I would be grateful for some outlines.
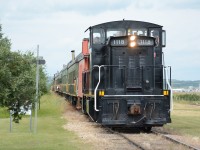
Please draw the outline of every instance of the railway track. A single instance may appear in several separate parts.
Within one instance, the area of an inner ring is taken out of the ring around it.
[[[123,135],[122,133],[115,131],[112,129],[105,126],[103,126],[107,131],[113,134],[116,134],[120,136],[126,140],[126,142],[127,140],[129,144],[132,145],[137,148],[141,150],[146,150],[146,149],[134,141]]]
[[[191,149],[196,150],[200,150],[200,148],[195,147],[187,144],[176,139],[167,134],[168,135],[161,133],[157,132],[159,131],[152,130],[152,134],[153,132],[154,134],[162,136],[163,138],[167,138],[166,139],[178,144],[183,145],[183,146],[188,148]]]
[[[172,137],[168,134],[159,133],[159,132],[154,130],[150,133],[133,133],[131,130],[130,132],[125,130],[120,131],[116,131],[106,127],[106,130],[114,134],[116,134],[127,140],[129,144],[133,146],[133,148],[138,147],[136,148],[142,150],[146,150],[155,149],[153,150],[160,149],[165,149],[182,150],[186,150],[190,149],[195,150],[200,150],[200,149],[177,140]]]

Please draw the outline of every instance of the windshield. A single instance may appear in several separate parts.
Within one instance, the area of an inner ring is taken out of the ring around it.
[[[157,29],[153,29],[151,30],[150,31],[150,36],[155,38],[157,40],[155,40],[157,47],[159,44],[159,40],[160,42],[159,35],[159,30]]]
[[[107,38],[112,37],[110,36],[116,37],[121,36],[125,36],[126,34],[126,29],[120,28],[118,29],[108,29],[107,32]]]
[[[145,29],[140,28],[142,29],[128,29],[128,35],[136,35],[143,36],[147,36],[147,29],[143,28]]]
[[[103,29],[93,29],[93,44],[100,44],[105,43],[105,33]]]

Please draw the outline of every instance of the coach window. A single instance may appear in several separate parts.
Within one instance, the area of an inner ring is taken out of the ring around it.
[[[143,36],[147,36],[147,29],[143,28],[145,29],[141,28],[143,29],[128,29],[128,35],[134,35]]]
[[[112,37],[110,36],[116,37],[121,36],[125,36],[126,34],[126,29],[120,28],[118,29],[108,29],[107,32],[107,38]]]
[[[103,29],[93,29],[93,44],[101,44],[105,43],[105,33]]]
[[[156,44],[158,47],[160,39],[159,38],[159,31],[155,29],[151,29],[153,30],[150,30],[150,36],[155,38],[156,40]]]

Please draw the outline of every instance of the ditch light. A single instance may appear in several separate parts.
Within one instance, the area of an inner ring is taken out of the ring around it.
[[[100,90],[99,92],[99,96],[104,96],[105,92],[104,94],[104,90]]]
[[[168,96],[169,95],[169,91],[167,90],[163,90],[163,94],[164,96]]]

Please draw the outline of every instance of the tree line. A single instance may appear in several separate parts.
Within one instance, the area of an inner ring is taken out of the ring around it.
[[[20,51],[11,51],[11,40],[6,37],[3,36],[1,25],[0,26],[0,107],[6,107],[13,112],[13,117],[15,122],[19,122],[19,119],[21,119],[21,114],[20,116],[21,108],[23,107],[27,108],[30,104],[34,104],[36,87],[35,89],[36,71],[36,57],[35,57],[33,52],[29,51],[28,51],[24,53]],[[40,96],[46,93],[47,93],[47,76],[45,71],[45,67],[40,66],[40,70],[39,93]]]

